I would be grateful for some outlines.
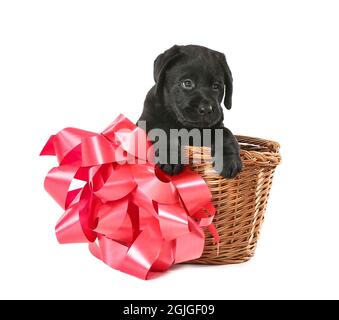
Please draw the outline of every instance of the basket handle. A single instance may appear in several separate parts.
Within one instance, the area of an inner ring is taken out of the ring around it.
[[[279,152],[280,147],[279,143],[278,143],[274,141],[258,138],[245,136],[239,135],[235,135],[235,136],[237,140],[240,144],[250,144],[265,147],[269,149],[271,151],[275,153]]]

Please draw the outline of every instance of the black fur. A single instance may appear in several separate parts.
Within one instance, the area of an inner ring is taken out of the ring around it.
[[[162,128],[169,135],[169,129],[196,128],[200,129],[209,128],[214,129],[223,128],[223,168],[221,175],[227,178],[234,178],[242,168],[239,152],[239,145],[231,131],[224,127],[223,122],[224,117],[221,105],[222,99],[226,109],[231,109],[232,103],[233,79],[224,54],[201,46],[192,45],[180,46],[175,45],[158,56],[154,62],[154,75],[155,85],[151,88],[146,97],[142,114],[139,120],[145,120],[147,125],[147,131],[156,128]],[[169,160],[167,164],[158,164],[168,174],[178,174],[183,168],[183,164],[171,164]],[[183,84],[184,79],[192,80]],[[193,80],[194,88],[186,89],[192,85]],[[177,141],[177,147],[180,148],[180,141]],[[215,146],[212,144],[212,151]]]

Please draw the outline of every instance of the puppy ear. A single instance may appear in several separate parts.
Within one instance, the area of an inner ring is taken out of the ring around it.
[[[156,88],[157,92],[161,87],[162,89],[165,73],[166,71],[169,67],[171,65],[181,56],[180,49],[179,45],[174,45],[174,46],[167,50],[156,58],[154,62],[154,80],[156,84]]]
[[[218,57],[220,62],[223,69],[224,75],[225,90],[224,101],[224,105],[227,110],[231,109],[232,105],[233,82],[232,74],[227,63],[226,58],[224,54],[219,54]]]

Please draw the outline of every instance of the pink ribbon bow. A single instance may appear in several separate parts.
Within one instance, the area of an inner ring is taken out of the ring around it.
[[[211,203],[211,194],[203,179],[187,167],[179,176],[171,177],[163,174],[146,156],[152,154],[152,148],[144,132],[121,114],[100,134],[73,128],[66,128],[50,137],[40,154],[57,156],[59,166],[52,168],[46,176],[44,185],[46,190],[65,211],[63,215],[56,224],[56,237],[60,243],[89,243],[89,249],[92,254],[113,268],[143,279],[149,278],[150,274],[167,270],[173,264],[195,259],[201,256],[204,246],[204,234],[201,227],[208,227],[218,242],[218,236],[212,222],[216,210]],[[73,179],[83,181],[84,187],[70,190]]]

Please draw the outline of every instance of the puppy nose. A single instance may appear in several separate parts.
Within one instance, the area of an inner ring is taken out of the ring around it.
[[[210,105],[208,106],[199,106],[198,109],[198,113],[202,115],[209,114],[213,111],[213,107]]]

